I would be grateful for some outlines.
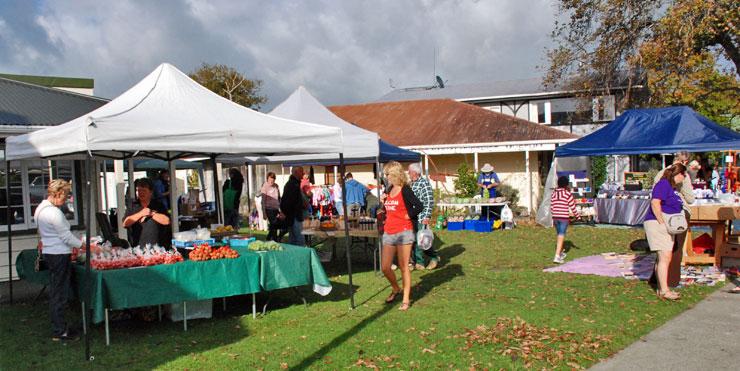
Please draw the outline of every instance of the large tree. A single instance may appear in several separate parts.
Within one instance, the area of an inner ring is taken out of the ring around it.
[[[590,94],[612,94],[615,84],[625,88],[618,103],[621,109],[643,105],[658,106],[686,104],[722,124],[727,124],[735,117],[740,116],[740,59],[738,27],[740,8],[737,1],[729,0],[558,0],[558,19],[552,34],[556,46],[548,51],[549,65],[546,78],[548,84],[558,84]],[[637,90],[648,94],[635,95]]]
[[[267,101],[266,97],[259,95],[259,91],[262,85],[262,80],[249,79],[235,69],[225,65],[218,64],[212,65],[204,63],[199,69],[189,74],[190,77],[210,90],[238,104],[257,110]]]

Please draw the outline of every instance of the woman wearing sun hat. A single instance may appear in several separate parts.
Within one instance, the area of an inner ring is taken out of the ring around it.
[[[489,163],[485,163],[481,170],[477,180],[477,183],[480,188],[480,193],[483,199],[496,197],[496,187],[500,184],[500,180],[494,170],[494,167]],[[484,205],[481,209],[481,218],[487,220],[489,217],[489,213],[490,207]]]

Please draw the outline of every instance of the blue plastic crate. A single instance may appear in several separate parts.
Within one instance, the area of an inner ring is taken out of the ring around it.
[[[483,220],[482,221],[478,221],[475,225],[474,230],[477,232],[491,232],[492,230],[493,225],[493,221]]]
[[[460,231],[464,229],[464,222],[449,222],[448,221],[447,226],[448,231]]]
[[[228,240],[228,244],[232,247],[246,247],[252,242],[256,241],[256,237],[249,237],[251,238],[243,239],[230,239]]]
[[[211,245],[215,244],[215,240],[214,238],[210,238],[210,239],[203,240],[185,241],[181,241],[173,239],[172,242],[172,246],[182,248],[191,248],[195,246],[196,245],[198,245],[206,243],[210,245]]]
[[[475,226],[477,222],[477,220],[465,220],[464,223],[464,230],[471,230],[469,231],[475,230]]]

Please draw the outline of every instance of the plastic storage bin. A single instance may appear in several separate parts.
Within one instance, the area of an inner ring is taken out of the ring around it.
[[[476,222],[474,229],[477,232],[491,232],[492,230],[493,225],[493,221],[483,220]]]
[[[183,321],[183,314],[185,314],[187,320],[196,319],[212,318],[213,303],[211,298],[206,300],[190,301],[185,302],[186,304],[185,313],[183,313],[183,303],[177,303],[169,304],[166,308],[167,313],[172,321]]]
[[[448,221],[447,226],[448,231],[460,231],[464,229],[464,222],[449,222]]]
[[[477,223],[477,220],[465,220],[464,223],[464,230],[475,230],[475,227]]]
[[[252,242],[256,241],[256,237],[251,237],[244,239],[240,238],[236,239],[230,239],[228,240],[228,244],[232,247],[246,247]]]
[[[212,246],[216,243],[214,238],[210,238],[206,240],[185,241],[181,241],[173,239],[172,242],[172,246],[179,248],[191,248],[195,246],[196,245],[207,243]]]

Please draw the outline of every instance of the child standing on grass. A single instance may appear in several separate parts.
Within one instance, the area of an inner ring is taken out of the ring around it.
[[[554,190],[551,196],[551,210],[553,221],[557,234],[557,238],[555,254],[553,261],[554,263],[563,264],[566,254],[563,250],[564,239],[569,223],[569,219],[571,215],[579,217],[572,194],[568,186],[569,180],[567,176],[560,176],[557,182],[558,188]]]

